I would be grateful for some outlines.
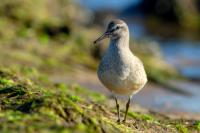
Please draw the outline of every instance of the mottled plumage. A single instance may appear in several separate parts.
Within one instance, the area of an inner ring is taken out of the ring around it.
[[[114,42],[111,42],[107,51],[100,63],[98,70],[98,76],[100,80],[108,89],[114,93],[131,96],[137,92],[144,86],[147,81],[146,75],[142,62],[135,56],[134,56],[130,50],[122,47],[123,48],[117,48],[118,45],[114,44],[111,44]]]
[[[139,58],[138,58],[133,54],[129,48],[129,32],[128,27],[124,21],[120,20],[113,20],[108,24],[107,31],[95,42],[97,42],[107,37],[111,38],[110,39],[110,42],[109,47],[107,51],[101,61],[99,65],[98,72],[98,76],[100,80],[104,85],[106,87],[112,92],[115,94],[118,94],[125,95],[129,96],[129,101],[127,104],[127,108],[126,112],[127,113],[130,101],[130,98],[141,89],[143,88],[147,81],[147,77],[142,63]],[[125,115],[124,122],[126,119],[126,114]],[[118,113],[118,118],[119,116],[119,111]],[[116,99],[116,103],[118,104],[117,101]],[[119,118],[118,121],[120,121]]]

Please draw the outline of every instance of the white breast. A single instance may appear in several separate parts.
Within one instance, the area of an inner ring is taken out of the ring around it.
[[[146,84],[147,80],[146,74],[142,63],[137,57],[135,57],[129,49],[125,50],[124,48],[121,52],[119,49],[115,49],[111,47],[111,49],[110,47],[100,63],[98,71],[98,76],[101,82],[110,90],[118,94],[123,94],[132,95],[132,94],[137,92],[138,91]]]

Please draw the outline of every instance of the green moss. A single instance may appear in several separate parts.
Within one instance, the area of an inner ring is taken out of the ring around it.
[[[179,132],[184,133],[188,133],[188,128],[181,124],[177,124],[176,127]]]
[[[42,44],[48,44],[50,39],[49,40],[49,36],[46,34],[41,34],[39,38],[39,40],[41,43]]]
[[[16,85],[18,86],[13,86],[1,88],[0,90],[0,94],[11,94],[7,96],[12,97],[13,97],[17,95],[19,95],[20,96],[25,94],[26,92],[26,88],[20,85]]]
[[[154,120],[153,116],[152,116],[148,114],[141,114],[133,112],[128,112],[128,115],[133,118],[140,119],[146,121],[154,121]]]
[[[14,111],[10,110],[11,111],[7,111],[4,115],[7,119],[8,121],[13,122],[17,122],[23,119],[24,118],[24,114],[18,111]]]
[[[31,67],[21,67],[21,72],[22,70],[23,74],[30,75],[37,75],[38,73],[38,72],[35,68]]]
[[[101,94],[101,93],[90,90],[89,90],[86,88],[82,87],[78,85],[74,85],[74,87],[76,94],[83,95],[87,95],[87,99],[89,99],[96,102],[102,102],[106,100],[106,99],[105,95]]]
[[[196,129],[200,131],[200,121],[196,121],[194,125]]]
[[[107,124],[111,126],[112,127],[107,126],[110,128],[114,128],[112,130],[115,132],[119,132],[128,133],[133,132],[135,131],[131,128],[122,124],[119,124],[115,121],[113,121],[105,117],[102,117],[102,120]]]
[[[194,131],[198,130],[198,121],[194,124],[194,128],[186,126],[184,122],[180,121],[167,120],[161,117],[158,118],[152,114],[147,114],[131,112],[128,112],[128,123],[124,123],[120,124],[116,123],[116,113],[113,113],[113,109],[106,105],[108,99],[104,97],[97,92],[90,91],[86,88],[84,88],[76,84],[74,85],[67,85],[63,83],[53,84],[48,80],[48,85],[44,84],[47,87],[41,87],[37,85],[32,81],[32,85],[26,83],[29,79],[23,78],[19,78],[10,74],[9,76],[3,70],[0,77],[6,77],[7,80],[15,81],[13,86],[9,86],[6,83],[0,90],[0,101],[1,99],[0,108],[1,109],[0,116],[0,121],[2,121],[0,127],[0,131],[12,133],[17,131],[22,132],[28,132],[32,133],[37,132],[49,132],[53,133],[60,132],[76,132],[91,133],[95,132],[99,133],[104,132],[122,132],[126,133],[131,132],[146,131],[150,130],[155,131],[159,130],[172,132],[174,128],[181,132],[186,133],[190,129]],[[32,73],[32,70],[27,69],[29,70],[24,73]],[[18,79],[25,79],[26,80],[20,80]],[[189,120],[188,123],[192,123]],[[26,124],[29,123],[29,126]],[[132,124],[132,120],[134,121]]]
[[[0,84],[10,86],[14,84],[14,81],[12,80],[7,79],[3,78],[0,79]]]
[[[71,101],[75,102],[80,101],[80,97],[75,95],[68,95],[68,97]]]

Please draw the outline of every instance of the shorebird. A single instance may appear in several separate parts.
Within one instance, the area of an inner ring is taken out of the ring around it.
[[[106,32],[95,41],[94,40],[94,44],[95,44],[106,38],[110,38],[110,43],[108,48],[99,65],[97,74],[99,79],[105,87],[109,89],[112,93],[114,97],[116,104],[118,118],[117,122],[120,122],[120,109],[119,104],[117,99],[117,95],[121,95],[128,96],[128,101],[126,104],[126,108],[125,115],[123,121],[124,123],[126,120],[127,114],[132,96],[142,89],[147,82],[147,78],[145,70],[143,64],[138,57],[135,56],[131,51],[129,47],[129,30],[127,24],[122,20],[117,19],[113,20],[108,24]]]

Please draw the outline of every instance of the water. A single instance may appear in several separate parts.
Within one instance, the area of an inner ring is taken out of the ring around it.
[[[79,2],[83,5],[92,10],[96,10],[94,11],[106,9],[118,10],[118,11],[122,10],[132,4],[136,4],[140,2],[140,0],[76,0]]]
[[[192,42],[181,40],[173,40],[171,41],[167,41],[163,42],[162,41],[160,46],[165,58],[169,63],[173,65],[185,76],[192,79],[200,79],[200,42]]]
[[[142,91],[135,95],[133,101],[152,110],[160,111],[165,112],[172,113],[176,112],[189,113],[187,112],[196,113],[200,113],[200,90],[199,84],[195,83],[180,81],[173,81],[172,83],[183,90],[190,92],[190,95],[183,95],[174,93],[167,90],[167,88],[162,87],[158,85],[152,84],[151,83],[146,85],[144,89]]]
[[[200,41],[190,41],[183,39],[176,39],[160,41],[159,37],[158,36],[150,35],[148,33],[143,25],[143,24],[136,22],[128,22],[128,27],[129,25],[130,32],[135,39],[140,39],[147,38],[151,40],[157,41],[160,47],[165,60],[170,64],[176,68],[182,75],[188,78],[193,79],[200,80]]]

